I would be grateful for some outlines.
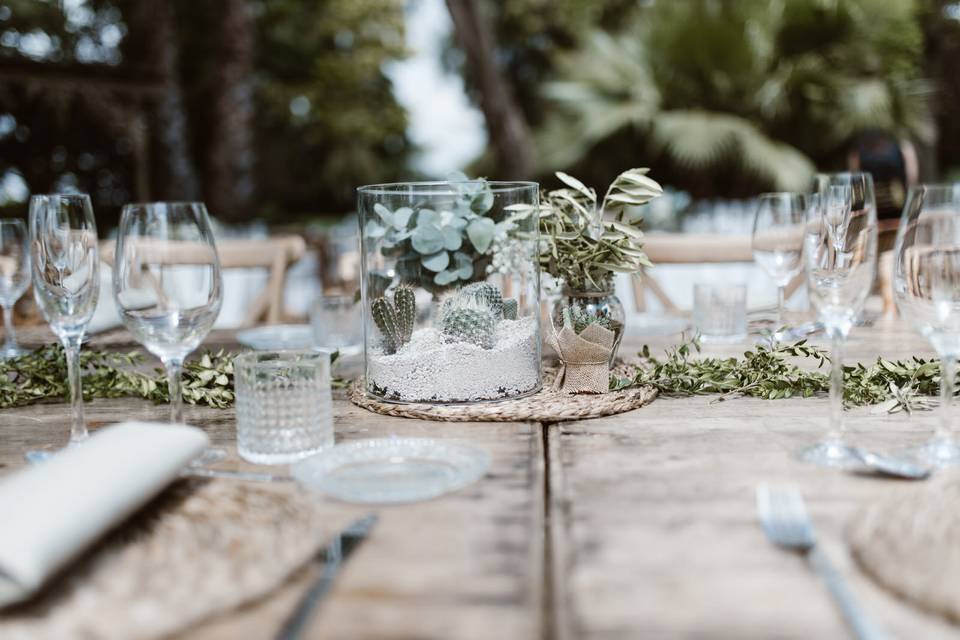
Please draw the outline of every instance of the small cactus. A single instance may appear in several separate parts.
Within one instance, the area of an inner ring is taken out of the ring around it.
[[[468,342],[486,349],[492,348],[495,343],[495,336],[496,320],[491,312],[481,307],[459,306],[452,306],[444,313],[442,321],[442,333],[448,340],[458,342]]]
[[[605,313],[599,312],[596,314],[591,313],[578,306],[571,306],[569,307],[564,307],[562,311],[563,325],[574,330],[576,334],[581,334],[589,325],[596,324],[611,331],[613,330],[611,319]]]
[[[518,318],[518,301],[514,298],[508,298],[503,300],[502,313],[504,319],[515,320]]]
[[[385,297],[376,298],[371,304],[371,312],[374,320],[383,335],[383,342],[386,353],[391,354],[395,353],[411,339],[416,311],[415,295],[411,287],[401,286],[395,290],[393,304]]]
[[[497,319],[502,317],[504,301],[500,289],[493,284],[488,282],[478,282],[467,285],[460,290],[458,294],[464,296],[469,296],[489,307]]]

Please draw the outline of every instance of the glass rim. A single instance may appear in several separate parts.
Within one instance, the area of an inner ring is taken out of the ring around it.
[[[409,182],[397,182],[373,184],[361,186],[356,189],[359,194],[386,195],[460,195],[453,185],[465,183],[456,183],[448,181],[413,181]],[[492,193],[503,193],[518,192],[531,189],[539,192],[540,184],[532,181],[485,181],[486,185]],[[479,179],[465,182],[468,184],[474,184],[481,183]]]
[[[239,353],[233,357],[232,361],[246,366],[269,362],[277,362],[294,366],[301,364],[312,366],[317,362],[323,362],[330,363],[330,359],[335,349],[319,347],[307,349],[288,349],[266,350],[256,350]],[[300,360],[292,360],[291,357],[298,357]],[[260,359],[268,356],[273,356],[272,358]]]
[[[162,206],[199,206],[205,208],[207,207],[203,201],[143,201],[141,202],[133,202],[124,204],[122,208],[125,210],[129,208],[140,207],[144,208]]]
[[[921,183],[910,186],[908,190],[908,195],[920,192],[920,191],[940,193],[955,193],[960,195],[960,181],[955,182],[931,183]]]
[[[84,199],[90,200],[91,198],[89,193],[45,193],[43,194],[31,194],[30,198],[31,200],[45,198],[45,199],[54,198]]]

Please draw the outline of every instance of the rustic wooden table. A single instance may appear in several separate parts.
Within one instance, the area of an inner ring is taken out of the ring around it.
[[[311,638],[839,638],[849,635],[827,592],[798,557],[775,549],[763,536],[754,513],[754,488],[758,482],[795,483],[802,489],[824,544],[867,607],[899,638],[955,637],[959,630],[907,606],[874,585],[852,564],[844,544],[844,530],[862,505],[897,492],[924,491],[929,485],[861,477],[804,466],[791,455],[824,433],[828,406],[825,398],[772,401],[740,399],[715,404],[710,398],[661,398],[639,411],[609,418],[549,425],[518,423],[437,423],[386,417],[364,412],[340,396],[334,403],[338,441],[393,434],[428,436],[466,441],[489,450],[494,464],[484,480],[461,492],[426,503],[384,509],[372,537],[353,555],[316,620]],[[23,450],[65,439],[68,408],[60,403],[0,411],[0,475],[22,465]],[[270,638],[311,575],[308,570],[269,600],[184,633],[183,638]],[[860,408],[846,413],[851,440],[871,447],[895,448],[924,440],[934,421],[932,414],[878,416]],[[856,330],[849,343],[847,361],[930,354],[928,346],[899,323],[880,322],[873,328]],[[128,399],[89,402],[86,416],[93,429],[125,418],[164,420],[166,407]],[[231,448],[234,442],[233,411],[188,407],[187,420],[205,429],[216,444]],[[327,502],[330,512],[364,513],[358,508]],[[677,336],[649,341],[655,351],[676,341]],[[230,345],[230,334],[213,334],[210,344]],[[115,334],[92,341],[99,345],[123,343]],[[744,350],[741,345],[712,351],[729,354]],[[640,344],[633,340],[624,345],[627,353]]]

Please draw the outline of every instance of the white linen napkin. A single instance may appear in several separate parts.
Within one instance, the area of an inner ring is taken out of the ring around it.
[[[206,448],[209,439],[202,430],[184,425],[126,422],[99,430],[84,444],[64,450],[41,464],[24,469],[0,481],[0,607],[26,599],[41,587],[45,581],[104,534],[154,497],[177,477],[181,468]]]

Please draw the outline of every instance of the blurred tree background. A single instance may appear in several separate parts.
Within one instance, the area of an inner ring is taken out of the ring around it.
[[[497,178],[539,178],[551,185],[553,169],[569,170],[590,183],[605,184],[626,166],[651,166],[659,180],[700,197],[738,197],[773,188],[803,188],[814,168],[842,167],[852,138],[865,130],[883,130],[917,147],[924,180],[960,174],[960,2],[939,0],[442,0],[453,25],[445,56],[446,70],[463,76],[467,94],[483,114],[489,145],[467,170]],[[131,200],[203,198],[219,219],[283,222],[352,209],[355,185],[417,177],[406,111],[395,97],[387,67],[418,44],[405,42],[405,11],[414,0],[169,0],[4,0],[0,6],[0,187],[21,180],[30,193],[74,188],[91,192],[104,225],[112,225],[122,204]],[[23,216],[23,202],[0,200],[0,207]]]

